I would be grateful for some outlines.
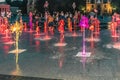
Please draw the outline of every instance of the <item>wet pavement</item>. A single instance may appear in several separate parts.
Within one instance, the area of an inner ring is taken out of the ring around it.
[[[54,33],[56,34],[52,35],[50,40],[42,41],[44,40],[37,39],[33,39],[35,38],[34,33],[27,32],[23,32],[23,33],[20,38],[19,44],[19,48],[22,49],[26,49],[26,51],[19,54],[19,61],[17,65],[15,62],[15,55],[8,52],[15,49],[14,44],[3,44],[6,42],[11,40],[3,39],[2,36],[4,35],[0,35],[0,74],[2,74],[0,77],[3,80],[7,80],[6,76],[3,78],[4,75],[12,75],[25,76],[20,79],[18,77],[14,80],[28,80],[28,79],[24,77],[29,77],[29,80],[31,80],[43,80],[38,78],[47,78],[49,80],[49,78],[55,80],[55,79],[70,80],[120,80],[120,49],[118,48],[110,47],[115,43],[119,43],[119,37],[116,39],[112,38],[111,35],[110,31],[107,29],[103,29],[100,31],[100,35],[99,37],[100,41],[96,42],[93,41],[89,42],[86,41],[85,47],[87,52],[91,52],[91,56],[86,58],[84,57],[76,57],[77,52],[82,52],[83,47],[82,40],[82,34],[80,34],[81,36],[75,37],[65,36],[64,38],[64,42],[68,45],[64,46],[54,46],[54,44],[58,43],[60,39],[60,34],[56,32]],[[86,30],[86,37],[90,36],[88,32]],[[81,33],[78,30],[77,33]],[[37,79],[31,79],[33,78],[31,77],[35,78]],[[41,35],[42,37],[45,35]],[[107,44],[111,44],[110,46]],[[10,80],[12,80],[11,77]]]
[[[52,79],[44,78],[32,77],[19,76],[7,75],[0,75],[0,79],[3,80],[62,80],[60,79]]]

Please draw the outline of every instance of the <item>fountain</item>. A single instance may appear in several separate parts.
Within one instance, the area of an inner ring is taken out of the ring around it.
[[[35,43],[35,47],[37,52],[41,51],[40,50],[40,45],[41,47],[40,42],[41,41],[36,40]]]
[[[27,29],[27,23],[25,21],[24,26],[24,30],[26,33]]]
[[[4,22],[2,26],[3,30],[2,28],[4,35],[5,33],[5,37],[2,38],[11,38],[9,35],[10,32],[8,28],[9,23],[8,25],[8,20],[6,16],[4,19]]]
[[[84,72],[86,72],[86,64],[87,58],[86,57],[82,57],[80,61],[82,63],[83,71]]]
[[[95,21],[94,26],[95,24],[95,30],[94,35],[95,33],[95,38],[97,38],[99,36],[100,32],[100,23],[99,19],[95,17]]]
[[[91,22],[90,20],[91,24],[89,28],[89,29],[91,33],[90,37],[85,39],[87,42],[91,42],[92,41],[96,42],[100,41],[99,37],[100,31],[99,29],[100,21],[96,18],[91,17]]]
[[[51,40],[51,38],[48,34],[48,24],[45,20],[44,25],[44,35],[34,39],[44,41]]]
[[[65,34],[66,37],[76,37],[81,36],[80,31],[78,34],[76,31],[76,25],[77,25],[74,19],[74,25],[73,25],[72,24],[71,18],[69,16],[68,21],[68,32],[66,33]],[[73,27],[71,26],[74,26],[74,29]]]
[[[29,15],[29,21],[30,31],[32,31],[32,25],[33,27],[32,20],[32,12],[30,12]]]
[[[45,35],[46,32],[47,34],[47,29],[46,28],[47,24],[45,22],[44,25],[44,33],[40,33],[40,27],[38,26],[38,22],[36,22],[36,28],[35,32],[37,33],[34,34],[35,38],[33,39],[38,40],[42,40],[41,35]]]
[[[14,41],[13,42],[11,37],[11,33],[8,27],[8,24],[7,21],[5,21],[6,22],[6,24],[5,23],[1,25],[0,31],[1,31],[2,34],[3,36],[3,37],[1,37],[2,39],[1,41],[3,41],[3,44],[13,44],[14,43]],[[6,20],[6,19],[5,19]]]
[[[112,22],[109,27],[110,31],[111,31],[112,43],[111,43],[104,45],[103,46],[110,49],[111,48],[117,49],[120,50],[120,42],[118,41],[119,39],[119,35],[117,33],[116,26],[114,26],[114,22]]]
[[[111,22],[109,27],[111,32],[111,37],[119,37],[117,33],[117,22]]]
[[[21,24],[17,21],[16,21],[14,25],[11,26],[11,30],[15,37],[15,47],[16,49],[8,52],[10,53],[14,53],[15,54],[16,62],[17,64],[18,62],[18,57],[19,53],[21,53],[27,50],[25,49],[19,49],[19,43],[18,45],[20,35],[22,34],[23,25]]]
[[[112,43],[110,43],[102,46],[110,49],[112,48],[120,50],[120,46],[119,37],[119,23],[118,23],[120,19],[119,18],[118,14],[116,13],[114,13],[112,17],[112,21],[110,22],[109,23],[108,29],[110,30],[112,39]]]
[[[2,38],[5,43],[6,43],[7,41],[8,43],[11,38],[9,29],[5,29],[4,34],[6,36],[2,37]]]
[[[60,33],[60,41],[59,42],[54,44],[54,46],[66,46],[68,44],[64,42],[64,34],[62,33]]]
[[[33,18],[33,13],[31,12],[29,12],[29,25],[30,29],[29,32],[33,32],[33,21],[32,23],[33,19],[32,16]]]
[[[6,29],[5,32],[5,37],[2,38],[10,38],[9,33],[9,29]]]
[[[40,34],[40,29],[38,25],[36,28],[36,32],[35,36],[39,36]]]
[[[69,36],[68,37],[72,36],[73,29],[72,28],[72,22],[70,16],[69,18],[68,16],[67,21],[68,25],[67,23],[68,28],[68,32],[66,34],[65,32],[65,36]]]
[[[60,41],[57,43],[53,45],[55,46],[66,46],[68,44],[64,42],[64,24],[65,24],[63,19],[62,18],[59,22],[58,30],[60,33]]]
[[[62,68],[64,63],[65,57],[64,48],[63,47],[59,47],[59,52],[61,52],[57,55],[59,55],[58,59],[59,57],[58,62],[59,64],[59,68]]]
[[[85,28],[88,28],[89,26],[88,22],[88,18],[86,16],[82,16],[81,20],[80,21],[79,26],[82,27],[83,31],[83,44],[82,49],[83,47],[82,52],[78,52],[76,55],[76,57],[90,57],[91,56],[91,52],[86,52],[85,41]]]
[[[19,66],[19,64],[16,64],[16,68],[11,72],[11,74],[16,76],[17,74],[18,76],[22,74],[22,72]]]
[[[40,36],[40,29],[38,25],[38,20],[36,23],[36,29],[35,33],[36,31],[35,36]]]
[[[70,17],[68,17],[68,28],[69,32],[72,32],[72,22]]]

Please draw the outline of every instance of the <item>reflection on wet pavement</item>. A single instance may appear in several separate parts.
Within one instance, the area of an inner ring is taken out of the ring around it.
[[[42,78],[51,78],[51,79],[52,80],[60,79],[65,80],[120,80],[120,62],[119,41],[119,36],[118,39],[113,41],[109,30],[105,29],[100,32],[100,41],[86,41],[86,52],[91,52],[91,56],[89,57],[77,57],[75,56],[77,53],[82,51],[82,36],[73,36],[69,37],[65,36],[64,39],[64,43],[68,44],[65,46],[54,46],[55,43],[59,42],[59,34],[57,33],[53,35],[55,36],[51,38],[53,39],[42,41],[38,39],[34,39],[34,35],[33,37],[34,31],[32,34],[28,32],[23,32],[23,33],[20,39],[19,46],[20,49],[26,49],[26,51],[21,54],[19,54],[19,61],[17,65],[15,62],[15,56],[16,55],[7,53],[12,50],[14,50],[14,44],[5,44],[3,43],[7,41],[2,41],[1,37],[0,40],[0,74],[6,74],[4,75],[0,75],[0,79],[5,80],[9,80],[6,78],[11,77],[10,80],[14,76],[10,76],[4,77],[2,76],[8,75],[27,76],[30,78],[22,77],[14,77],[14,80],[50,80],[50,79],[41,79]],[[86,38],[90,36],[86,35]]]
[[[32,77],[19,76],[15,76],[7,75],[0,75],[0,79],[3,80],[63,80],[61,79],[52,79],[44,78]]]

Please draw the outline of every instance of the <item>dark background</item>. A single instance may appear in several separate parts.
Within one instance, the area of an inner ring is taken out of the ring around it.
[[[72,4],[74,1],[76,4],[76,10],[79,10],[81,6],[85,6],[85,1],[87,0],[47,0],[49,3],[49,10],[50,12],[57,11],[68,11],[72,12],[73,11]],[[23,2],[22,2],[18,0],[17,0],[13,2],[10,1],[12,0],[6,0],[6,2],[12,6],[19,7],[22,11],[22,13],[26,13],[27,11],[26,7],[27,5],[27,1],[29,0],[23,0]],[[44,12],[44,7],[43,7],[46,0],[37,0],[36,4],[35,8],[36,6],[35,10],[36,8],[36,11],[40,12]],[[119,9],[120,4],[120,0],[112,0],[112,3],[111,3],[114,8],[114,11],[120,12],[120,7]]]
[[[79,5],[84,5],[85,7],[85,0],[48,0],[49,4],[49,9],[50,13],[52,11],[73,11],[73,7],[72,6],[73,2],[75,2],[77,7],[76,6],[76,10],[78,10]],[[44,10],[43,6],[45,1],[46,0],[38,0],[36,4],[36,9],[37,7],[38,11],[43,12]]]
[[[76,4],[76,10],[78,10],[79,5],[81,5],[85,6],[85,0],[47,0],[49,3],[49,10],[50,12],[57,11],[73,11],[72,3],[75,2]],[[26,13],[27,11],[26,6],[27,8],[27,1],[29,0],[23,0],[23,2],[18,0],[11,2],[11,0],[6,0],[6,2],[12,6],[17,7],[19,7],[22,11],[22,13]],[[43,7],[46,0],[36,0],[38,1],[34,4],[36,4],[35,9],[39,12],[44,12],[44,7]]]

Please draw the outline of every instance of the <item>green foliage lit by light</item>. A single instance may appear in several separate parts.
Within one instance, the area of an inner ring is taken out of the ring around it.
[[[78,9],[81,11],[85,12],[85,6],[83,5],[79,5]]]

